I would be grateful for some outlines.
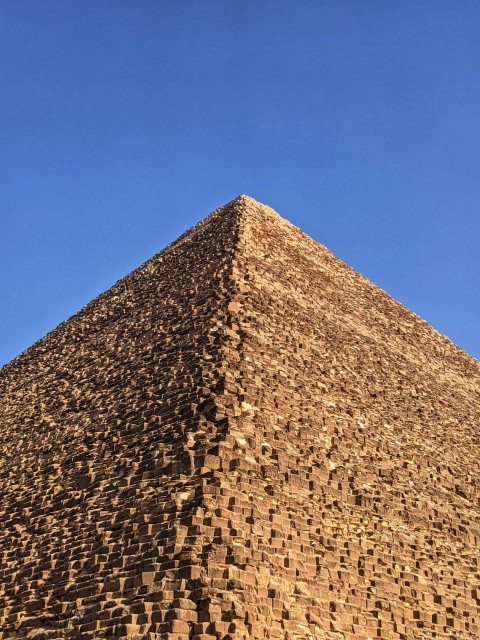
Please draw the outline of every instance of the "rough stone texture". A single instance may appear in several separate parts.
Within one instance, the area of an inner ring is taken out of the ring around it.
[[[1,370],[0,383],[0,638],[115,638],[180,640],[301,639],[478,639],[480,635],[480,481],[479,466],[480,364],[266,206],[242,195],[206,219]]]

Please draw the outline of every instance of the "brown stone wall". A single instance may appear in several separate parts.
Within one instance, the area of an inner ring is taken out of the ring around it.
[[[225,545],[222,599],[232,638],[420,639],[480,637],[479,547],[480,537],[479,498],[479,469],[480,365],[418,318],[267,208],[246,199],[243,208],[239,245],[235,260],[238,351],[231,366],[233,387],[240,391],[244,411],[232,420],[221,453],[224,474],[214,492]],[[210,575],[221,574],[217,564]]]
[[[157,637],[187,638],[197,614],[193,591],[199,560],[188,544],[198,540],[199,526],[192,526],[190,515],[217,463],[214,453],[227,421],[216,416],[215,397],[223,389],[224,373],[220,345],[224,340],[231,281],[231,255],[238,235],[234,217],[215,214],[112,288],[0,371],[0,638],[71,638],[118,637],[147,632]]]
[[[230,640],[275,638],[289,640],[480,638],[479,471],[480,364],[268,208],[242,196],[202,222],[3,369],[0,376],[0,640],[58,638],[89,640],[113,637],[134,640]]]

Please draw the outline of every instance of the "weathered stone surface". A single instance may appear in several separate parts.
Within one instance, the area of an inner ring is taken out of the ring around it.
[[[266,206],[243,195],[210,216],[2,369],[0,378],[0,638],[108,638],[185,640],[244,639],[476,639],[480,638],[479,497],[480,364]]]

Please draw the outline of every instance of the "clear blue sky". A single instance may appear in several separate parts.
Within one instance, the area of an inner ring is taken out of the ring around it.
[[[476,0],[294,0],[0,0],[0,364],[5,363],[164,246],[213,209],[243,192],[267,203],[475,356],[480,359],[479,248],[480,240],[480,3]]]

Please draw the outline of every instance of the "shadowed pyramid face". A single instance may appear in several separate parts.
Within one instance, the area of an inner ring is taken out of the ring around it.
[[[256,638],[345,640],[349,639],[480,638],[479,541],[479,467],[480,367],[477,362],[269,208],[244,195],[216,211],[0,371],[0,639],[29,638],[203,640]]]

